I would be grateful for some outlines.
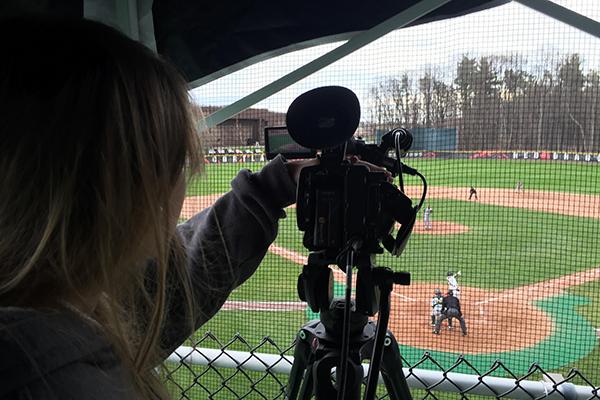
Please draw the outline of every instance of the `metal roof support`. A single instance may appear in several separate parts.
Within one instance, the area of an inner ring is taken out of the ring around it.
[[[84,17],[99,21],[118,29],[123,33],[133,39],[141,42],[151,49],[156,52],[156,45],[154,35],[154,30],[152,16],[152,0],[84,0],[83,4],[84,8]]]
[[[377,39],[394,30],[401,28],[449,2],[451,0],[423,0],[370,29],[356,34],[346,42],[338,47],[252,93],[206,117],[205,121],[207,129],[213,127],[274,94],[361,48]]]
[[[600,22],[594,20],[548,0],[513,0],[525,6],[535,10],[561,22],[562,22],[596,37],[596,38],[600,38]]]

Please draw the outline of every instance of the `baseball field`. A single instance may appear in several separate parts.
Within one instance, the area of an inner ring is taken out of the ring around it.
[[[541,366],[545,371],[565,374],[575,367],[596,385],[600,384],[600,348],[598,338],[600,330],[600,192],[600,165],[593,163],[529,160],[467,159],[456,160],[412,159],[406,162],[426,176],[429,188],[426,204],[432,208],[432,230],[424,230],[422,212],[404,254],[399,259],[386,254],[377,257],[377,264],[412,274],[412,285],[395,288],[392,297],[392,313],[390,328],[399,342],[402,355],[413,366],[427,351],[440,366],[427,361],[418,368],[449,369],[462,354],[472,367],[463,364],[454,371],[478,374],[488,371],[498,361],[514,374],[525,375],[533,363]],[[295,282],[308,253],[302,245],[302,233],[296,229],[295,208],[286,209],[287,218],[281,221],[279,235],[256,274],[233,294],[220,313],[199,330],[194,340],[204,339],[198,347],[217,347],[220,343],[205,334],[210,332],[231,350],[248,350],[257,347],[256,352],[280,353],[290,347],[297,331],[305,322],[316,317],[298,299]],[[241,168],[260,169],[261,163],[243,164],[209,164],[204,175],[190,184],[181,218],[187,218],[210,204],[229,188],[229,182]],[[461,307],[468,329],[468,336],[463,337],[458,329],[450,330],[443,326],[440,335],[433,335],[430,323],[430,301],[435,288],[447,291],[446,273],[460,271]],[[409,196],[416,202],[422,193],[419,180],[405,179]],[[336,291],[342,292],[343,274],[339,271],[336,275]],[[478,199],[468,199],[470,186],[476,187]],[[523,182],[523,190],[516,190],[516,182]],[[506,371],[500,367],[495,373],[506,376]]]

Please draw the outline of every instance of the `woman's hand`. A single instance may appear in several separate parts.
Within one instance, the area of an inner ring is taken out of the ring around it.
[[[311,159],[306,159],[290,160],[286,162],[287,169],[290,176],[294,181],[297,185],[299,181],[300,171],[301,173],[302,168],[309,166],[314,166],[319,164],[319,161],[316,157]]]
[[[309,166],[314,166],[319,164],[319,159],[315,158],[310,159],[306,159],[290,160],[286,163],[288,171],[290,175],[296,184],[298,184],[299,180],[300,173],[303,168]],[[393,182],[393,177],[391,173],[384,168],[370,163],[365,161],[360,160],[360,158],[356,156],[352,155],[347,158],[351,164],[362,165],[367,166],[370,172],[384,172],[389,182]]]
[[[393,175],[387,170],[383,167],[361,160],[359,156],[352,155],[347,158],[350,162],[352,164],[362,165],[367,166],[370,172],[381,172],[385,173],[388,182],[393,182]]]

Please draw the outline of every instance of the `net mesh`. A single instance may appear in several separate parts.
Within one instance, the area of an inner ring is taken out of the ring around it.
[[[369,143],[377,143],[388,130],[404,126],[413,132],[415,142],[403,162],[419,170],[427,179],[429,191],[406,250],[399,259],[386,254],[377,256],[377,264],[412,273],[412,284],[393,289],[390,329],[398,340],[405,367],[514,378],[518,388],[520,380],[549,380],[590,386],[600,384],[600,349],[598,342],[600,323],[600,186],[600,47],[596,38],[514,2],[496,8],[445,21],[395,31],[263,101],[202,134],[207,162],[205,175],[191,183],[181,218],[192,216],[229,189],[230,182],[242,168],[258,171],[265,164],[263,128],[285,125],[285,113],[293,98],[310,89],[331,84],[349,87],[361,101],[361,120],[357,133]],[[289,207],[279,227],[279,234],[255,274],[232,294],[223,308],[190,339],[189,346],[275,354],[293,354],[295,335],[306,322],[317,317],[297,298],[296,281],[309,252],[302,245],[302,233],[297,230],[295,208]],[[184,361],[167,365],[167,378],[175,398],[283,398],[287,375],[195,365]],[[252,66],[191,91],[196,106],[206,116],[340,45],[335,43],[288,54]],[[459,299],[468,334],[464,337],[458,320],[437,322],[434,289],[446,294],[450,288]],[[556,2],[599,21],[600,13],[593,1]],[[421,197],[420,180],[407,177],[406,192],[415,202]],[[412,396],[437,398],[439,385],[428,384],[424,390],[415,390]],[[468,397],[474,388],[458,388],[459,397]],[[334,290],[343,293],[343,278],[336,280]],[[509,396],[507,392],[495,392],[497,397]]]

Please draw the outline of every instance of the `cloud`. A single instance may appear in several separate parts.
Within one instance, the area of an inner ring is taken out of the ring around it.
[[[255,107],[285,112],[291,101],[300,94],[315,87],[329,85],[345,86],[355,91],[363,104],[370,88],[381,80],[407,73],[416,79],[427,70],[437,71],[450,76],[454,71],[457,63],[465,53],[473,57],[519,54],[527,60],[529,65],[547,65],[550,70],[559,60],[562,55],[576,53],[581,55],[586,69],[600,69],[600,40],[592,36],[514,2],[502,6],[461,17],[394,31],[359,50],[259,103]],[[251,66],[190,91],[195,102],[202,105],[227,105],[255,91],[338,46],[343,42],[338,42],[289,53]],[[600,8],[595,0],[563,0],[555,2],[596,20],[600,20]]]

